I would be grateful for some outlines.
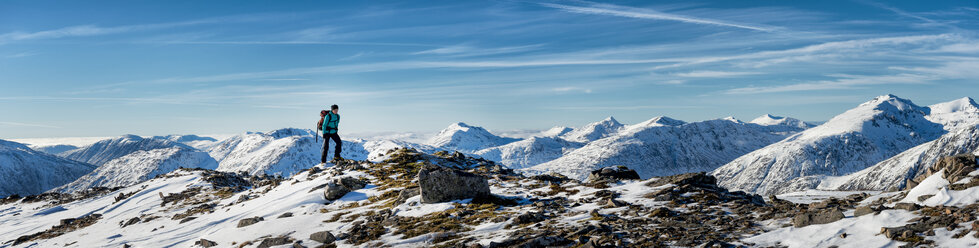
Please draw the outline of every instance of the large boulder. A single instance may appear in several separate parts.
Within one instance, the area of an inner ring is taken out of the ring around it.
[[[624,166],[611,166],[592,171],[586,181],[592,182],[596,182],[605,181],[612,182],[620,180],[640,180],[641,178],[637,172]]]
[[[839,209],[835,208],[831,208],[822,210],[818,211],[813,211],[801,213],[795,216],[792,221],[794,227],[802,227],[810,225],[823,224],[831,223],[844,218],[844,214]]]
[[[324,197],[328,200],[333,201],[341,198],[348,193],[355,190],[361,189],[365,187],[367,183],[363,180],[358,179],[351,177],[342,177],[344,178],[334,179],[326,184],[324,191]]]
[[[418,172],[418,181],[422,203],[432,203],[443,202],[460,199],[486,197],[491,195],[488,180],[482,176],[454,169],[437,166],[426,166]]]
[[[259,217],[255,216],[257,217],[248,218],[240,220],[237,226],[239,228],[255,224],[259,222],[264,221],[264,219],[263,217]]]

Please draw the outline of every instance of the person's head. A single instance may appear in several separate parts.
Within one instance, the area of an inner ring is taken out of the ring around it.
[[[322,117],[323,117],[328,113],[327,110],[321,110],[320,115]]]
[[[331,113],[338,114],[338,105],[335,104],[331,106],[331,110],[333,112]]]

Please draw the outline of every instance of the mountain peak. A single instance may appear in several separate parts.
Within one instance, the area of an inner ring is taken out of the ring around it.
[[[721,118],[721,120],[725,120],[737,123],[742,123],[742,121],[732,116],[728,116],[728,117]]]
[[[601,121],[602,122],[606,122],[611,123],[620,124],[614,117],[610,116],[606,118]]]
[[[119,137],[119,139],[138,140],[136,141],[144,139],[140,136],[132,134],[127,134]]]
[[[679,126],[687,123],[681,120],[677,120],[666,116],[657,116],[650,119],[640,123],[634,126],[640,127],[659,126]]]
[[[750,123],[756,124],[764,126],[770,126],[779,125],[796,127],[803,128],[807,128],[813,126],[800,120],[794,118],[778,116],[770,114],[765,114],[756,118],[749,122]]]

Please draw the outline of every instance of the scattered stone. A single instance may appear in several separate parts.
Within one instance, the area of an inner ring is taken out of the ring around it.
[[[30,241],[44,239],[48,239],[60,236],[66,233],[70,232],[95,224],[103,216],[99,214],[91,214],[78,218],[62,219],[58,225],[44,231],[19,237],[13,241],[13,246]]]
[[[531,179],[539,181],[549,182],[559,184],[561,184],[567,181],[573,180],[561,174],[552,172],[548,172],[550,173],[531,176],[530,179]]]
[[[217,243],[206,239],[201,239],[195,242],[195,246],[196,245],[204,247],[213,247],[218,245]]]
[[[138,217],[134,217],[124,222],[120,222],[120,226],[123,227],[139,223],[142,220]]]
[[[873,214],[877,212],[870,206],[860,206],[855,209],[854,216],[861,216],[869,214]]]
[[[460,199],[487,197],[491,195],[487,178],[482,176],[454,169],[437,166],[426,166],[418,171],[418,183],[420,187],[421,202],[426,203],[432,203],[443,202]]]
[[[622,180],[640,180],[641,178],[637,172],[624,166],[611,166],[592,171],[587,179],[588,182],[603,182],[601,181],[612,182]]]
[[[716,186],[717,181],[715,177],[708,175],[704,172],[697,173],[689,173],[670,176],[662,177],[652,181],[645,185],[651,187],[656,187],[668,184],[681,185],[706,186]]]
[[[893,206],[893,209],[901,209],[909,211],[915,211],[920,209],[922,207],[919,205],[914,203],[900,202],[902,203],[898,203]]]
[[[293,213],[289,212],[286,212],[284,213],[277,217],[277,218],[281,219],[282,218],[286,218],[293,217]]]
[[[322,232],[317,232],[310,235],[310,239],[321,243],[328,244],[332,243],[337,239],[331,232],[327,231],[320,231]]]
[[[334,179],[325,186],[324,195],[326,199],[331,201],[336,200],[341,198],[348,193],[355,190],[361,189],[366,186],[367,182],[362,180],[351,177],[344,177],[339,179]]]
[[[818,224],[825,224],[837,221],[845,217],[842,212],[838,209],[832,208],[834,209],[829,209],[812,212],[813,211],[798,214],[794,217],[792,222],[794,227],[801,227]]]
[[[262,217],[251,217],[253,218],[248,218],[240,220],[237,226],[239,228],[255,224],[259,222],[264,221],[264,218]]]
[[[515,217],[513,223],[518,225],[535,223],[543,221],[547,219],[547,216],[544,215],[539,212],[528,212],[523,214],[522,214]]]
[[[286,236],[278,236],[280,237],[268,238],[265,239],[256,247],[261,248],[266,248],[274,246],[285,245],[290,243],[294,240]]]

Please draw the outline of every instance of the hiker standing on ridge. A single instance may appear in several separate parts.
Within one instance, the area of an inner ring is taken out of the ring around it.
[[[338,113],[338,105],[335,104],[331,106],[331,111],[322,110],[320,114],[321,118],[317,125],[317,129],[323,131],[324,145],[323,143],[321,162],[326,164],[326,161],[330,138],[334,141],[335,145],[333,161],[337,161],[341,159],[340,154],[342,145],[342,141],[338,135],[338,125],[340,117]]]

